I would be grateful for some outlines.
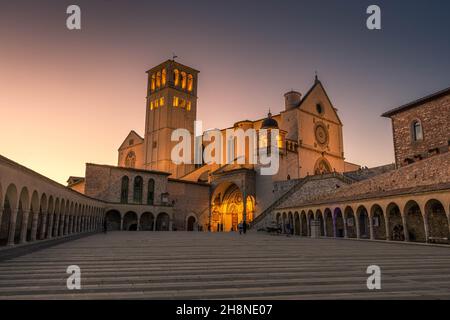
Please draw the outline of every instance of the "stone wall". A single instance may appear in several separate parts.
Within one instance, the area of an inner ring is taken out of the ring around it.
[[[85,195],[108,202],[113,203],[120,203],[121,199],[121,195],[122,177],[126,175],[129,179],[128,194],[128,203],[133,203],[133,183],[135,177],[140,176],[143,178],[143,192],[142,203],[146,204],[148,189],[148,183],[150,179],[154,179],[154,205],[162,205],[161,194],[167,192],[167,174],[141,170],[103,165],[90,164],[86,164],[85,189]]]
[[[441,148],[441,152],[448,151],[450,136],[450,94],[440,98],[397,113],[391,116],[393,129],[393,134],[396,162],[398,166],[404,166],[407,159],[417,160],[434,154],[433,149]],[[423,133],[423,140],[416,142],[412,140],[412,123],[416,120],[421,122]]]
[[[326,198],[341,198],[364,194],[388,191],[392,190],[408,188],[445,183],[450,182],[450,153],[445,153],[400,168],[350,185],[342,189]]]
[[[174,209],[174,224],[177,230],[185,230],[187,218],[192,215],[196,218],[197,223],[205,229],[208,222],[209,214],[209,208],[210,186],[206,184],[195,183],[191,182],[172,179],[169,179],[167,186],[167,190],[171,201],[173,201]]]

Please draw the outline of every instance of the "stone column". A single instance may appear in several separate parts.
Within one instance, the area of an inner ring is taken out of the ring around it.
[[[19,210],[11,210],[11,214],[9,230],[7,246],[12,246],[14,245],[14,241],[16,228],[16,222],[18,211]]]
[[[389,224],[388,215],[385,215],[384,218],[385,222],[385,226],[386,240],[388,241],[392,240],[390,238],[390,231]]]
[[[4,208],[0,206],[0,229],[1,227],[2,217]]]
[[[409,234],[407,229],[406,218],[404,215],[401,215],[403,227],[404,228],[403,230],[406,243],[407,242],[409,242]]]
[[[355,213],[354,216],[355,222],[356,234],[356,238],[359,239],[360,239],[360,234],[359,221],[359,217],[357,213]]]
[[[39,213],[34,213],[32,217],[32,221],[31,238],[31,242],[36,241],[37,237],[38,221]]]
[[[23,211],[22,219],[22,223],[20,235],[20,242],[21,244],[26,243],[27,232],[28,226],[28,219],[31,217],[29,216],[33,213],[30,211]]]
[[[373,240],[374,238],[373,222],[373,217],[372,217],[369,215],[368,214],[369,225],[370,239]]]
[[[137,229],[135,230],[140,231],[140,216],[137,216]]]
[[[173,225],[173,221],[170,217],[169,224],[169,230],[167,231],[172,231],[173,229],[172,230]]]
[[[152,227],[153,231],[156,231],[156,216],[153,220],[153,226]]]
[[[429,235],[428,218],[426,214],[423,214],[424,229],[425,233],[425,242],[428,243]],[[424,212],[423,210],[422,212]]]
[[[47,239],[51,239],[52,238],[52,234],[54,226],[54,214],[52,214],[48,213],[49,217],[48,221],[47,234]]]
[[[65,220],[63,231],[63,235],[67,235],[68,233],[69,225],[71,216],[70,215],[66,215]]]
[[[53,232],[53,237],[58,237],[58,233],[60,220],[60,214],[56,214],[58,215],[55,215],[54,220],[55,218]]]
[[[121,231],[123,231],[123,217],[121,216],[120,230]]]
[[[64,225],[66,220],[66,216],[64,213],[61,217],[61,222],[60,220],[58,234],[59,236],[63,236],[64,234]]]
[[[348,238],[347,225],[347,220],[344,214],[344,213],[341,212],[343,220],[344,236],[344,238]]]
[[[43,239],[45,238],[46,228],[47,230],[47,225],[48,213],[44,212],[42,212],[43,216],[41,228],[39,231],[39,235],[38,237],[39,239]]]

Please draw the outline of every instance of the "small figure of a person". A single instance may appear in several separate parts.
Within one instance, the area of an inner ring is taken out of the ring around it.
[[[239,233],[241,235],[243,231],[243,224],[241,221],[238,225]]]

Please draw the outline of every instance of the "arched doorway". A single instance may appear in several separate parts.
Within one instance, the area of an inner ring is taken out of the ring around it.
[[[12,213],[15,208],[17,201],[17,190],[14,185],[10,185],[7,190],[5,195],[3,216],[2,214],[0,225],[0,245],[6,245],[8,242]]]
[[[429,236],[429,242],[450,243],[450,237],[448,219],[445,212],[444,208],[441,202],[437,200],[433,199],[427,202],[425,206],[425,212],[427,219],[428,230]]]
[[[326,237],[334,237],[333,216],[332,218],[331,210],[327,208],[324,212],[325,218]]]
[[[306,214],[304,211],[302,211],[301,216],[301,235],[303,236],[307,236],[308,234],[308,224]]]
[[[308,236],[311,236],[312,235],[311,228],[311,222],[314,221],[314,213],[310,210],[308,213],[308,219],[307,223],[308,227]]]
[[[136,231],[137,229],[137,224],[138,218],[136,213],[131,211],[129,211],[124,215],[123,224],[123,230],[130,231]]]
[[[159,231],[169,231],[169,227],[170,219],[169,215],[166,213],[159,213],[156,220],[156,230]]]
[[[371,211],[371,218],[373,226],[373,231],[374,239],[381,240],[385,240],[386,238],[386,227],[384,215],[382,209],[379,205],[376,204],[372,206]]]
[[[154,217],[152,213],[150,212],[144,212],[146,213],[142,213],[140,219],[140,230],[145,231],[153,231],[154,229]]]
[[[295,212],[294,217],[294,231],[295,235],[300,235],[301,232],[300,227],[300,220],[298,212]]]
[[[359,226],[359,237],[363,239],[367,239],[370,238],[370,227],[369,222],[370,224],[368,213],[365,207],[364,206],[360,206],[357,210],[357,214]]]
[[[238,186],[234,183],[224,182],[217,186],[213,193],[211,208],[211,219],[210,221],[211,231],[222,232],[237,231],[239,223],[243,222],[244,218],[243,212],[244,206],[242,193]],[[248,225],[253,219],[254,205],[254,201],[252,197],[248,196],[246,200],[246,221]]]
[[[355,238],[357,237],[356,228],[356,223],[354,213],[352,208],[347,206],[344,212],[344,213],[346,221],[347,231],[347,237],[350,238]]]
[[[186,223],[186,230],[189,231],[194,231],[196,220],[197,219],[193,216],[189,216]]]
[[[316,213],[316,218],[319,222],[319,235],[321,236],[325,236],[325,225],[322,213],[320,210],[317,210]]]
[[[106,213],[105,217],[107,224],[108,230],[120,230],[121,220],[121,216],[119,212],[115,210],[111,210]]]
[[[419,206],[416,202],[411,200],[405,206],[404,210],[406,221],[406,227],[408,234],[409,241],[414,242],[426,242],[426,238],[423,217]]]
[[[387,221],[389,229],[389,236],[390,240],[397,241],[404,241],[405,239],[403,223],[399,207],[394,203],[390,203],[392,204],[389,204],[386,211],[387,211],[387,217],[388,221]]]
[[[335,227],[336,237],[341,237],[342,239],[345,235],[345,228],[343,216],[340,208],[336,208],[334,211],[335,219]]]

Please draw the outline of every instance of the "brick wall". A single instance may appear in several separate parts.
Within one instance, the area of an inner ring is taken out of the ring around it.
[[[428,151],[441,147],[443,151],[448,151],[448,142],[450,138],[450,94],[440,98],[406,110],[395,114],[391,116],[393,128],[393,134],[396,162],[398,167],[406,164],[405,159],[413,159],[418,160],[417,156],[429,156],[434,154]],[[414,120],[419,120],[422,125],[423,133],[423,140],[416,142],[413,141],[411,127]]]

